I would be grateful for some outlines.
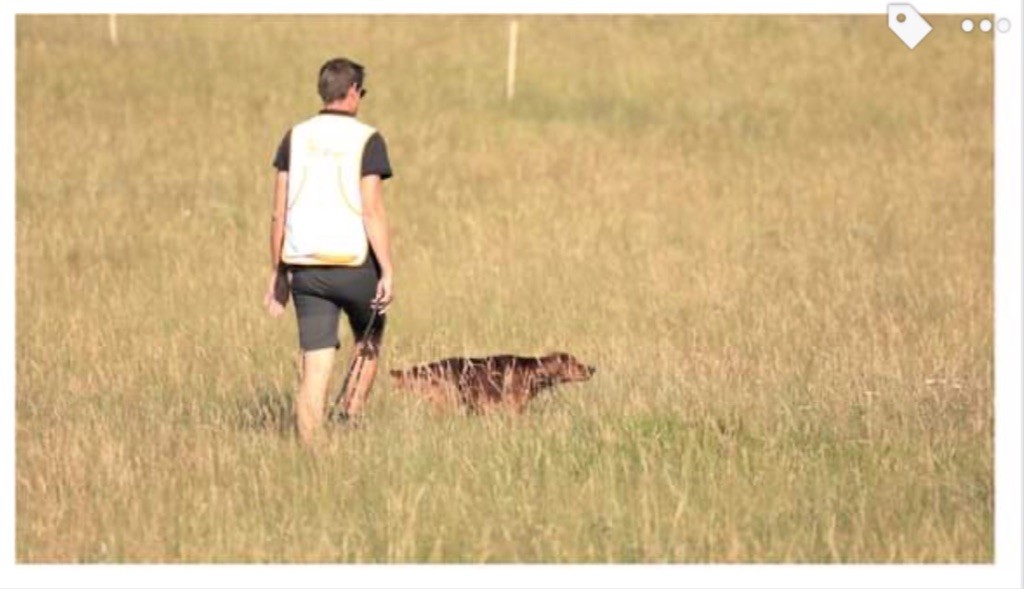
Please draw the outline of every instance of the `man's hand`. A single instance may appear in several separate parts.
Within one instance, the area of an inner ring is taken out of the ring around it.
[[[269,314],[273,317],[278,317],[283,314],[288,302],[290,295],[290,287],[288,283],[287,272],[283,268],[279,268],[272,273],[263,302],[264,306]]]
[[[391,274],[383,274],[377,283],[376,296],[370,305],[377,308],[379,313],[382,315],[386,313],[389,306],[393,299],[394,294],[393,280]]]

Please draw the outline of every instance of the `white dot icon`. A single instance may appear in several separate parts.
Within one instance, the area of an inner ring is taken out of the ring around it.
[[[971,32],[974,28],[974,22],[970,19],[964,19],[961,24],[961,27],[964,32]]]
[[[980,22],[979,27],[982,32],[990,32],[992,28],[992,24],[990,20],[984,19]]]
[[[997,23],[997,28],[999,32],[1005,33],[1010,30],[1010,21],[1005,18],[1001,18]]]

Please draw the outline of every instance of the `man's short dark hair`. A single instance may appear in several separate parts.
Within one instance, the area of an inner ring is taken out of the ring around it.
[[[364,76],[364,67],[346,58],[336,58],[328,61],[321,67],[318,80],[318,91],[320,96],[325,104],[344,98],[352,85],[356,84],[358,89],[362,87]]]

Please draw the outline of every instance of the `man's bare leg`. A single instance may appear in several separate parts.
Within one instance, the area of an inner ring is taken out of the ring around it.
[[[313,443],[322,426],[328,383],[330,379],[335,353],[334,347],[303,352],[300,388],[296,397],[297,428],[300,439],[304,444],[309,445]]]

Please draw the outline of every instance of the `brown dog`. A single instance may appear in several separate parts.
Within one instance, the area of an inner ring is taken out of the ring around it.
[[[479,358],[456,357],[389,372],[399,388],[423,394],[438,406],[452,401],[471,412],[482,412],[498,406],[509,406],[519,412],[524,410],[528,402],[544,389],[563,383],[587,381],[593,374],[596,368],[584,364],[569,353],[552,353],[542,357],[525,357],[502,355]]]

